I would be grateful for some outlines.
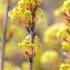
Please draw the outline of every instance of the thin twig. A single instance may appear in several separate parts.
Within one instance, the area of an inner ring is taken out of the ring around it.
[[[33,66],[33,64],[34,52],[33,53],[34,48],[32,48],[32,54],[30,58],[29,57],[30,63],[30,70],[32,70]],[[30,29],[30,39],[31,43],[34,43],[34,30],[32,30],[31,26]]]
[[[5,12],[4,22],[3,29],[4,27],[3,35],[3,39],[2,52],[2,59],[1,66],[1,70],[4,70],[4,63],[5,55],[5,51],[6,41],[6,37],[7,27],[8,21],[8,17],[9,5],[10,4],[6,3]]]
[[[32,24],[29,28],[30,34],[30,40],[33,45],[34,43],[35,31],[35,24],[34,19],[32,20]],[[32,48],[32,54],[30,59],[29,57],[30,63],[30,70],[32,70],[33,66],[33,60],[35,55],[34,48]],[[32,12],[32,17],[34,18],[35,17],[36,9],[36,8],[33,10],[32,10],[31,14]]]

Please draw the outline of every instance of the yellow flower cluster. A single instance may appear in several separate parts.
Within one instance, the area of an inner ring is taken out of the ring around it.
[[[57,33],[57,38],[61,40],[62,49],[68,51],[70,51],[70,38],[69,27],[65,25],[61,27],[60,27],[59,31]]]
[[[70,51],[70,43],[68,42],[64,42],[66,41],[62,42],[62,49],[68,51]]]
[[[70,70],[70,65],[68,64],[62,64],[61,63],[60,68],[59,70]]]
[[[42,9],[40,8],[39,7],[36,11],[36,15],[39,19],[42,18],[43,18],[44,14]]]
[[[47,51],[42,55],[41,60],[42,65],[43,64],[46,64],[54,62],[58,60],[58,53],[55,51],[49,50],[51,51]]]
[[[60,39],[64,39],[68,37],[69,37],[69,35],[67,31],[68,27],[64,27],[66,28],[60,28],[59,31],[58,31],[56,36]]]
[[[28,35],[22,43],[19,43],[19,47],[23,50],[25,51],[30,50],[31,50],[37,46],[38,46],[39,42],[39,40],[37,36],[36,35],[34,39],[34,43],[33,45],[30,41],[30,34],[29,37]]]
[[[70,24],[70,0],[65,0],[63,4],[60,8],[55,11],[55,15],[57,16],[61,16],[59,15],[63,14],[66,22],[65,22],[64,26],[60,27],[59,32],[58,30],[57,37],[61,40],[62,48],[63,50],[70,51],[70,28],[69,30]]]
[[[57,34],[59,30],[59,25],[61,28],[65,27],[64,26],[64,25],[61,21],[60,24],[58,23],[54,24],[46,29],[44,35],[44,40],[45,44],[49,46],[51,48],[57,50],[60,48],[60,42],[61,40],[58,36],[57,38]],[[56,48],[56,46],[57,46],[57,47]],[[62,26],[63,26],[63,27],[62,27]]]
[[[42,0],[20,0],[14,9],[10,12],[9,11],[9,16],[11,19],[12,20],[18,20],[16,19],[21,20],[23,20],[22,23],[29,25],[32,23],[33,17],[32,13],[35,8],[37,9],[35,10],[40,10],[37,8],[39,8],[42,2]],[[41,10],[40,14],[42,12]]]
[[[57,17],[61,16],[62,14],[62,8],[61,7],[59,8],[54,11],[54,15]]]
[[[65,13],[68,14],[70,13],[70,0],[65,0],[63,4],[60,8],[55,10],[55,12],[54,12],[56,16],[60,16],[60,15]]]
[[[9,13],[9,18],[10,16],[11,20],[20,19],[23,18],[21,19],[25,19],[24,10],[24,9],[20,7],[19,9],[17,6],[10,12]]]
[[[70,0],[66,0],[65,2],[64,0],[64,3],[62,7],[63,11],[63,12],[68,13],[70,13]]]

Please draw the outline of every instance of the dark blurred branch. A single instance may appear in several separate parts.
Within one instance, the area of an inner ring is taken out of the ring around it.
[[[9,2],[7,1],[6,0],[5,10],[5,14],[3,27],[3,39],[2,52],[2,57],[1,66],[1,70],[4,70],[4,63],[5,57],[5,53],[6,41],[6,36],[7,30],[8,18],[8,13],[10,6]]]
[[[33,45],[34,43],[35,31],[35,24],[34,20],[32,20],[32,24],[29,28],[30,34],[30,40]],[[32,48],[32,54],[30,58],[29,57],[30,63],[30,70],[32,70],[33,66],[33,60],[35,55],[34,48]],[[32,17],[34,18],[35,17],[36,9],[36,7],[33,11],[32,9]]]
[[[35,35],[33,26],[32,29],[30,26],[30,40],[33,45],[34,43],[34,37]],[[30,58],[29,57],[30,65],[30,70],[32,70],[33,64],[34,54],[33,50],[35,49],[33,47],[32,49],[32,54]]]

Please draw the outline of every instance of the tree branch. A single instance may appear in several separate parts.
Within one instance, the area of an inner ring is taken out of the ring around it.
[[[8,17],[9,5],[7,2],[5,8],[5,13],[4,22],[3,29],[4,27],[3,34],[3,39],[2,52],[2,58],[1,65],[1,69],[0,70],[4,70],[4,63],[5,55],[5,51],[6,41],[6,37],[7,27],[8,21]]]

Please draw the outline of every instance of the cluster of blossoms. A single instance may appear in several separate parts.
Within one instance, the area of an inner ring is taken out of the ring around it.
[[[33,49],[34,49],[34,53],[36,53],[38,49],[37,47],[39,47],[39,40],[37,36],[36,35],[34,39],[34,43],[33,45],[30,41],[30,35],[28,36],[24,39],[25,40],[21,42],[23,43],[19,43],[19,46],[22,51],[23,49],[23,51],[25,54],[26,55],[29,57],[31,57],[32,53],[33,53]],[[37,48],[37,49],[36,50],[36,48]]]
[[[52,50],[48,51],[47,51],[42,55],[41,62],[46,64],[47,62],[47,64],[50,63],[51,63],[58,60],[58,53],[54,51],[50,51]],[[51,53],[51,54],[50,55],[50,53]]]
[[[35,36],[35,25],[38,21],[38,19],[42,18],[43,12],[44,11],[40,8],[42,3],[42,0],[20,0],[21,1],[18,1],[17,5],[16,5],[14,9],[13,7],[13,9],[10,13],[9,11],[9,16],[11,20],[16,20],[23,26],[25,26],[30,35],[26,37],[24,41],[18,45],[20,46],[19,47],[24,50],[25,53],[30,57],[31,56],[32,58],[32,53],[33,55],[36,49],[35,47],[37,47],[39,42],[38,43],[38,38],[39,37]]]
[[[55,24],[48,28],[45,33],[45,42],[48,44],[48,46],[53,47],[53,48],[56,47],[56,49],[58,49],[57,47],[59,47],[59,50],[61,49],[62,50],[62,53],[61,53],[63,56],[60,57],[63,57],[63,59],[62,59],[63,62],[61,64],[59,70],[70,70],[70,63],[69,63],[69,60],[70,60],[70,0],[65,0],[63,4],[60,8],[55,11],[55,14],[56,16],[63,16],[64,19],[64,22],[59,22],[59,23]],[[46,62],[45,59],[44,60],[42,59],[42,62],[45,61],[44,63]],[[47,56],[46,58],[48,58]],[[50,61],[48,60],[48,62]],[[49,55],[51,55],[49,54]],[[51,59],[49,58],[49,59]],[[60,52],[60,51],[59,51]],[[50,52],[49,53],[50,53]],[[52,57],[51,57],[52,58]],[[65,58],[64,58],[65,57]],[[55,59],[55,58],[54,58]],[[68,60],[69,59],[69,60]],[[59,61],[59,60],[58,60]],[[61,62],[61,61],[60,62]],[[51,70],[52,70],[52,69]]]
[[[66,51],[70,51],[70,40],[69,27],[65,25],[62,27],[61,27],[57,33],[58,40],[59,38],[61,41],[62,49],[64,49]]]
[[[40,8],[41,6],[42,0],[20,0],[14,9],[10,12],[9,11],[9,16],[11,19],[12,20],[18,20],[21,25],[26,26],[32,25],[32,23],[36,23],[38,18],[41,14],[42,13],[43,13],[42,9]],[[38,14],[39,14],[39,15],[38,16]]]
[[[13,9],[10,13],[9,11],[9,15],[10,19],[14,21],[15,20],[16,20],[21,24],[19,25],[25,26],[25,27],[29,33],[29,36],[26,37],[22,43],[19,43],[19,46],[25,55],[29,58],[30,62],[32,62],[35,54],[36,54],[37,51],[40,46],[38,38],[35,34],[36,34],[35,31],[35,25],[39,20],[40,19],[42,18],[42,15],[44,15],[43,10],[41,8],[42,0],[20,0],[21,1],[18,1],[17,5],[16,5],[14,9],[13,7]]]
[[[61,39],[62,43],[62,48],[67,51],[70,52],[70,0],[66,0],[66,2],[65,0],[62,6],[62,8],[61,6],[59,10],[58,8],[59,13],[61,10],[61,14],[62,12],[64,17],[65,17],[65,21],[66,21],[64,25],[64,27],[61,27],[58,32],[57,35],[57,37]]]
[[[55,24],[47,28],[44,34],[44,41],[46,45],[46,42],[50,49],[51,48],[54,50],[60,50],[60,41],[61,43],[60,39],[59,39],[56,37],[57,33],[59,30],[59,25],[60,27],[63,26],[62,22],[61,24],[56,23],[58,24]],[[57,48],[56,46],[57,44]],[[63,28],[64,27],[62,27],[62,28]]]
[[[59,15],[63,14],[68,24],[69,22],[70,24],[70,0],[65,0],[63,4],[60,8],[55,11],[55,15],[57,16],[61,16]]]
[[[59,67],[60,60],[59,62],[59,57],[58,52],[51,50],[45,52],[44,53],[41,58],[41,61],[42,67],[46,68],[48,70],[54,70],[54,67],[55,69],[56,70],[57,70],[58,65]],[[55,67],[55,66],[56,66],[57,67]]]
[[[58,70],[70,70],[70,65],[68,64],[61,64],[60,69]]]
[[[64,20],[65,22],[59,24],[54,25],[47,29],[45,33],[45,42],[47,42],[47,44],[50,44],[48,46],[54,47],[54,43],[55,45],[58,45],[58,48],[59,46],[62,45],[62,49],[69,52],[70,51],[70,28],[69,27],[70,27],[70,0],[65,0],[63,4],[60,8],[56,9],[55,14],[56,16],[61,16],[62,15],[64,17]],[[59,29],[59,26],[60,26],[60,29]],[[58,44],[59,44],[59,45]],[[55,46],[56,47],[56,46]],[[57,49],[57,48],[56,48]]]
[[[61,41],[61,47],[63,51],[63,56],[64,54],[66,58],[70,58],[70,53],[69,55],[70,51],[70,0],[65,0],[62,6],[57,10],[56,11],[56,15],[61,14],[63,15],[64,19],[65,23],[64,21],[64,26],[62,27],[60,27],[59,31],[57,33],[57,39],[58,37]],[[59,70],[70,70],[70,64],[69,64],[65,62],[65,64],[62,63]]]
[[[68,24],[69,22],[70,24],[70,0],[68,0],[64,2],[63,7],[63,11],[65,18]]]

